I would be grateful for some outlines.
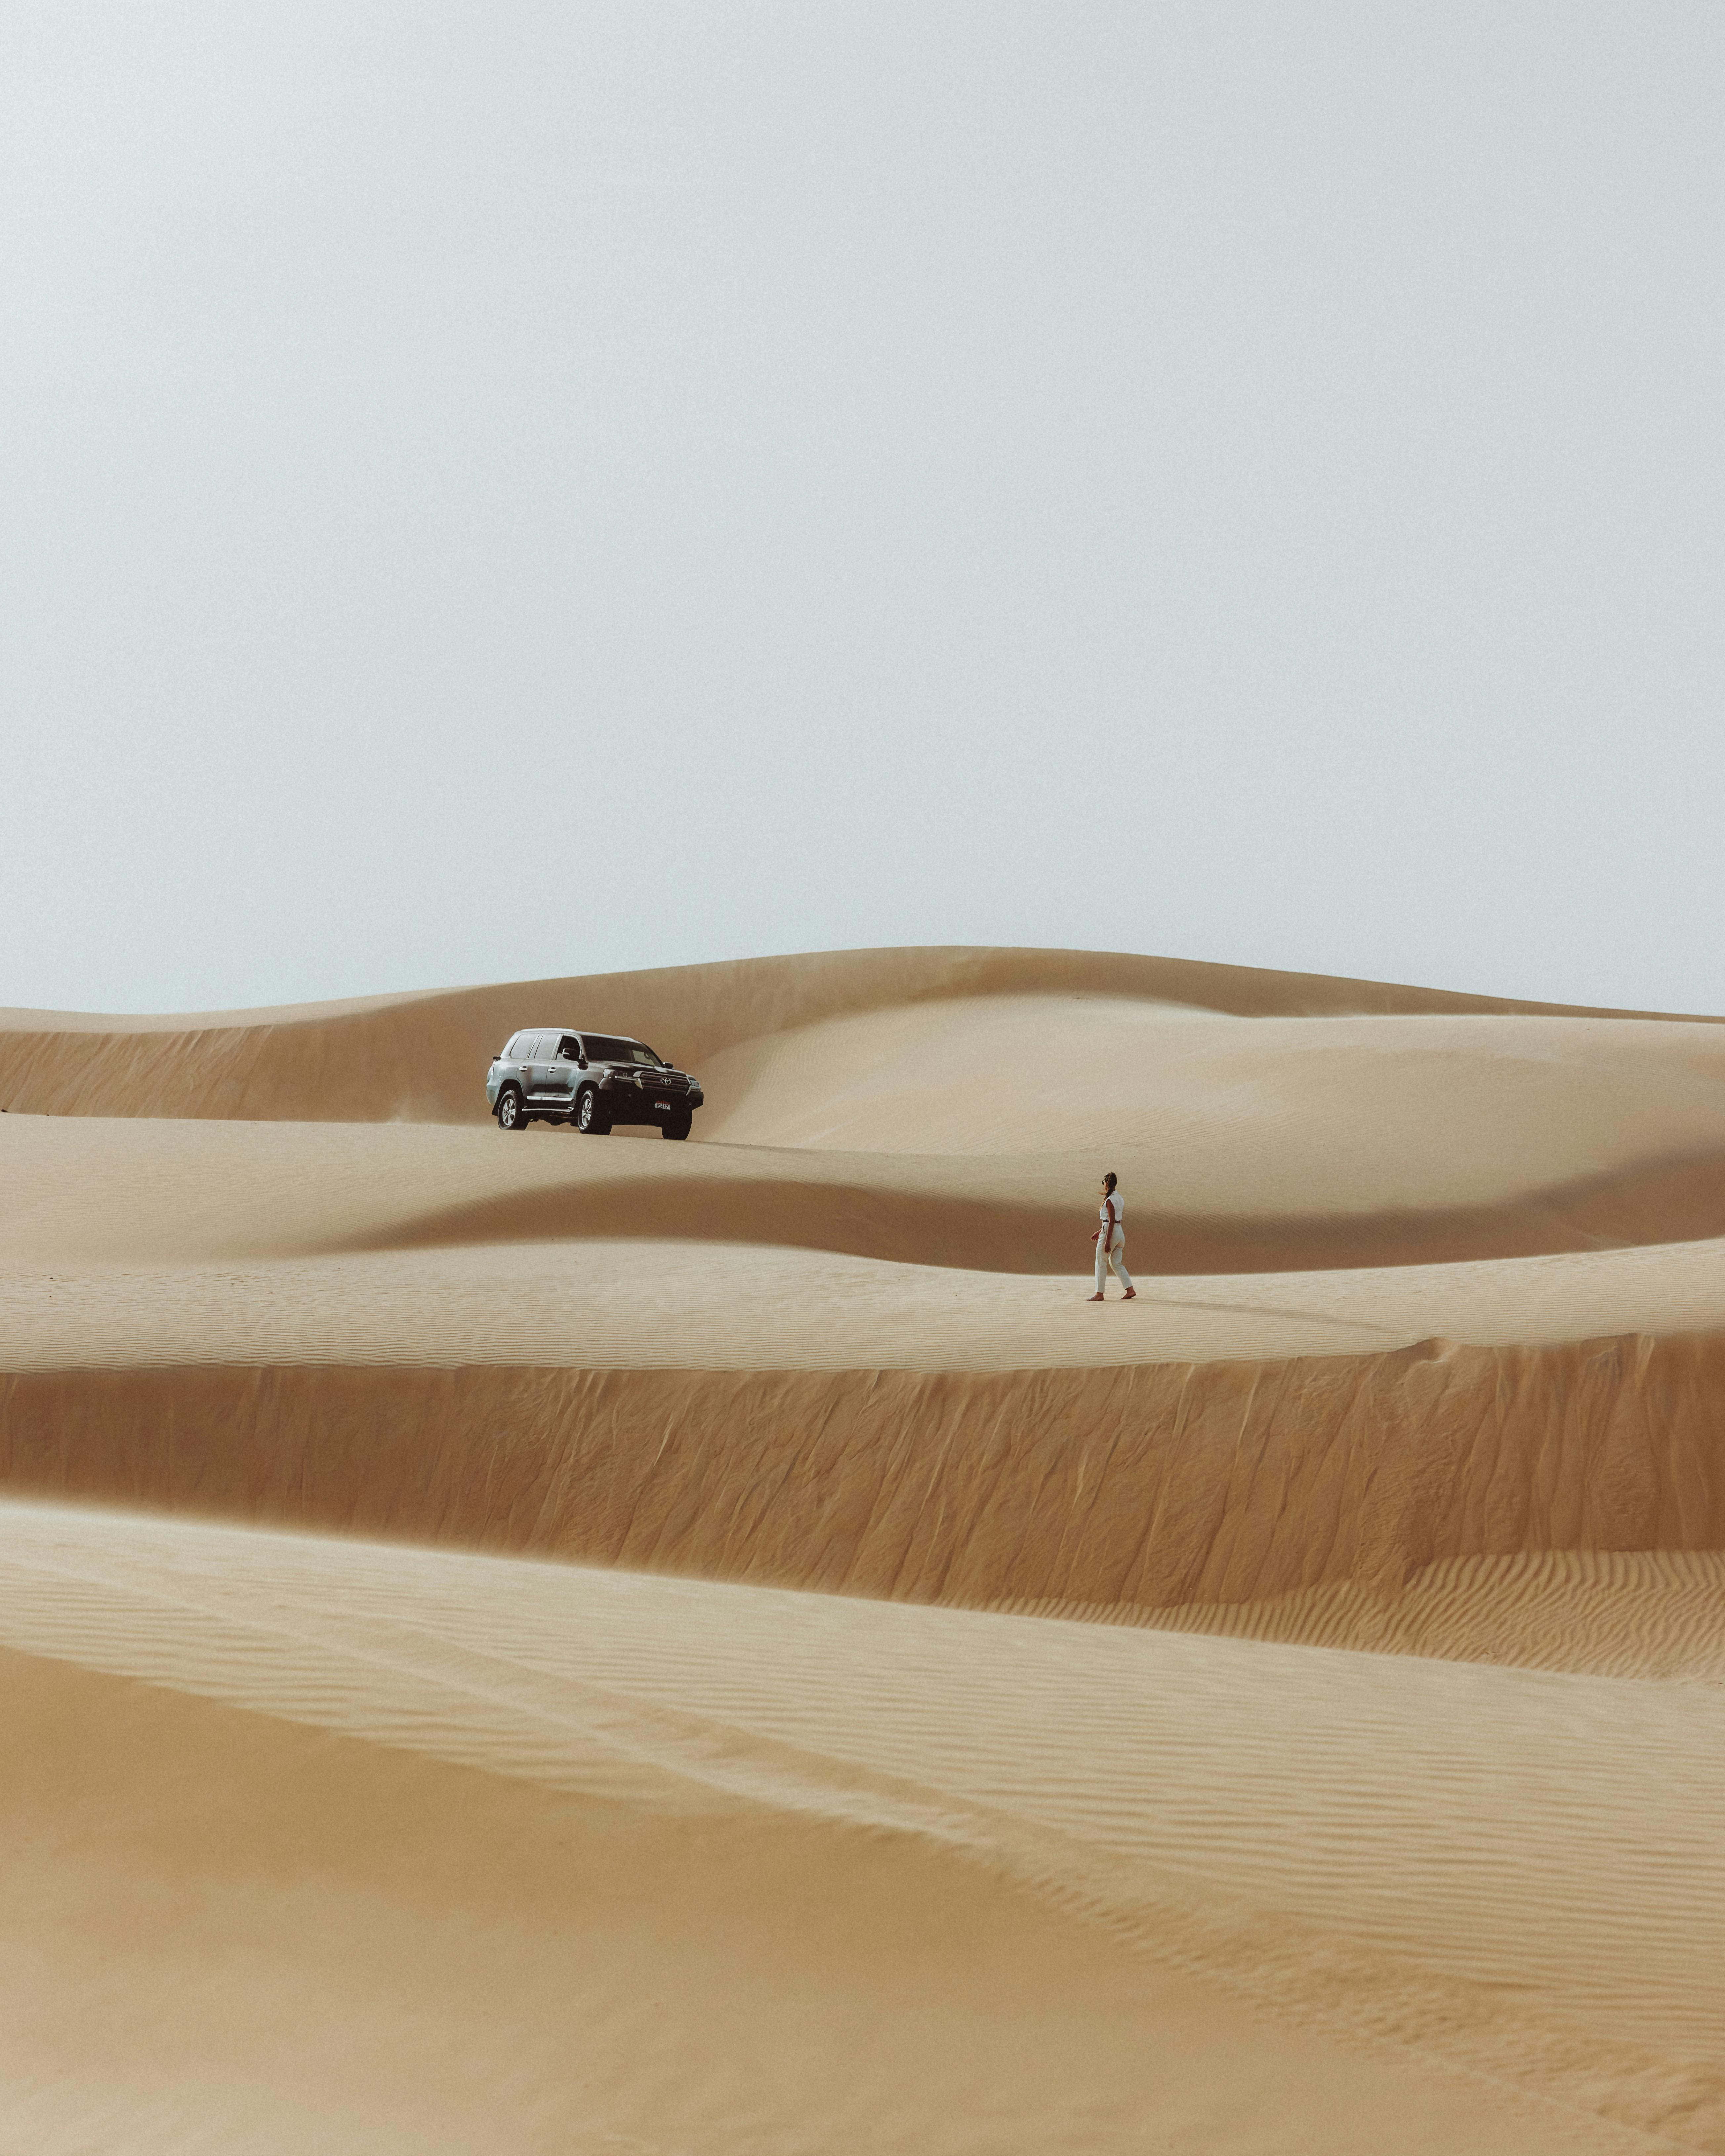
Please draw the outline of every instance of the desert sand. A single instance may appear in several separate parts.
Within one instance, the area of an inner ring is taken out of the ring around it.
[[[846,953],[188,1018],[0,1015],[0,1681],[8,1709],[0,2146],[39,2150],[788,2152],[1725,2151],[1725,1027],[1710,1019],[1599,1012],[1101,953],[910,951]],[[483,1071],[510,1030],[531,1023],[630,1031],[701,1076],[708,1096],[691,1144],[488,1124]],[[1138,1301],[1086,1302],[1096,1181],[1121,1173]]]

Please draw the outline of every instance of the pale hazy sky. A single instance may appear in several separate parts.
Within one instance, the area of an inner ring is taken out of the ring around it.
[[[1725,724],[1725,10],[1707,5],[822,4],[0,4],[0,1003],[115,1009],[204,1008],[822,947],[978,941],[1132,949],[1578,1000],[1725,1011],[1720,820]]]

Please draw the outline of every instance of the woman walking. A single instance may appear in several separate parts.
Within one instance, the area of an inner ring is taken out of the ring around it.
[[[1096,1245],[1096,1291],[1089,1300],[1096,1303],[1105,1301],[1104,1289],[1108,1270],[1111,1267],[1125,1289],[1124,1300],[1136,1299],[1136,1292],[1124,1260],[1123,1203],[1118,1193],[1117,1175],[1112,1171],[1105,1175],[1099,1191],[1102,1201],[1100,1209],[1101,1227],[1091,1238]]]

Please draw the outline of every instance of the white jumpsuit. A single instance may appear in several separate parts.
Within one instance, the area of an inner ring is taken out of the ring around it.
[[[1124,1260],[1123,1202],[1117,1190],[1104,1200],[1098,1214],[1102,1224],[1096,1243],[1096,1291],[1102,1294],[1110,1266],[1127,1291],[1133,1286]]]

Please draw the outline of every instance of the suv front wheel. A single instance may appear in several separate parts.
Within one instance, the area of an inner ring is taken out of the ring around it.
[[[608,1135],[612,1126],[603,1112],[594,1087],[583,1088],[577,1107],[575,1121],[580,1132],[586,1135]]]
[[[520,1131],[527,1126],[522,1096],[516,1088],[511,1086],[504,1089],[498,1100],[495,1113],[500,1129],[508,1132]]]

